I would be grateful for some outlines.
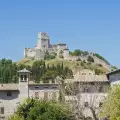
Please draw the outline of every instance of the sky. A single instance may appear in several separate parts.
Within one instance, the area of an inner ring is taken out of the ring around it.
[[[87,50],[101,54],[103,56],[113,65],[120,67],[120,10],[120,0],[0,0],[0,59],[4,58],[8,59],[12,59],[13,61],[17,61],[23,58],[24,49],[25,47],[32,48],[36,45],[37,41],[37,36],[38,32],[46,32],[49,34],[50,38],[52,44],[60,42],[65,43],[69,46],[70,50],[78,49]]]

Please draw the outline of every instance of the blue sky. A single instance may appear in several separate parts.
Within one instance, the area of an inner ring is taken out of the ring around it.
[[[110,63],[119,67],[120,67],[120,56],[119,54],[120,48],[120,1],[118,0],[18,0],[1,0],[0,3],[0,58],[7,58],[11,59],[15,61],[19,60],[23,58],[23,52],[25,47],[34,47],[37,41],[37,33],[41,31],[49,33],[51,39],[51,43],[63,42],[68,44],[69,48],[72,50],[78,48],[84,50],[88,50],[93,52],[97,52],[104,56]]]

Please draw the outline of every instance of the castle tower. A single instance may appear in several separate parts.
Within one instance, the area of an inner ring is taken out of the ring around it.
[[[46,51],[49,47],[50,43],[50,40],[48,34],[44,32],[39,32],[38,35],[38,42],[36,47],[37,49],[41,49],[42,51]]]

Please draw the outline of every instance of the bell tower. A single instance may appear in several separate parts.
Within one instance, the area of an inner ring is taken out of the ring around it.
[[[26,71],[26,67],[25,69],[18,71],[19,75],[19,89],[20,93],[19,98],[20,102],[22,102],[27,98],[29,97],[29,86],[28,88],[30,79],[30,74],[31,72],[27,70]]]

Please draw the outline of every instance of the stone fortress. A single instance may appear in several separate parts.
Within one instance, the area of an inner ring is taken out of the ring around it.
[[[94,58],[94,62],[97,64],[101,64],[103,66],[108,69],[111,69],[111,65],[110,65],[104,61],[93,55],[95,53],[89,52],[89,55],[73,56],[72,56],[68,53],[70,52],[68,47],[67,44],[63,43],[53,44],[50,43],[50,38],[48,34],[49,33],[43,32],[38,32],[38,40],[37,45],[33,48],[25,48],[24,51],[24,58],[31,58],[37,60],[43,60],[46,54],[47,51],[49,54],[56,53],[58,58],[61,54],[62,55],[64,60],[74,61],[79,60],[79,59],[83,61],[87,61],[88,57],[88,56],[92,56]]]
[[[52,45],[51,43],[50,45],[50,38],[48,34],[44,32],[39,32],[38,35],[38,41],[37,45],[33,48],[25,48],[24,53],[24,57],[27,58],[25,57],[33,58],[37,60],[45,59],[44,58],[44,57],[46,53],[46,52],[53,53],[57,53],[57,56],[60,51],[64,51],[64,54],[67,58],[67,54],[69,57],[69,50],[66,44],[62,43]]]

